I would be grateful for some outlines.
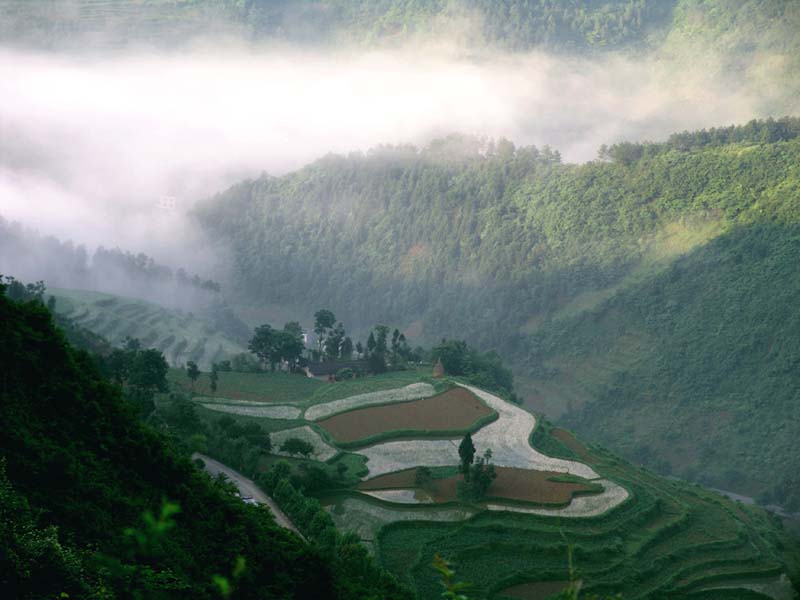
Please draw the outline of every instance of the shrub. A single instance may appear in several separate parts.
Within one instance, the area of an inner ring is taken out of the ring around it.
[[[356,375],[353,369],[349,368],[342,368],[336,373],[335,378],[338,381],[355,378]]]
[[[280,451],[289,453],[290,454],[297,454],[306,457],[310,456],[314,451],[313,445],[307,441],[296,437],[292,437],[285,440],[280,447]]]

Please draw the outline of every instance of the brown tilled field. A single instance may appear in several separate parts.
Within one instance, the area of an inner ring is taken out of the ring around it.
[[[443,431],[466,430],[478,420],[492,414],[492,410],[466,389],[456,387],[436,396],[419,400],[357,409],[318,421],[317,424],[327,430],[338,442],[352,442],[393,430]]]
[[[597,492],[602,490],[590,483],[553,481],[549,479],[563,474],[546,471],[537,471],[505,467],[495,467],[498,476],[489,489],[487,496],[493,498],[499,498],[544,505],[549,504],[564,505],[569,503],[575,494]],[[367,491],[387,489],[407,489],[416,487],[416,468],[379,476],[360,483],[357,489]],[[457,500],[457,485],[462,475],[455,475],[444,479],[436,479],[425,485],[424,489],[436,503]]]

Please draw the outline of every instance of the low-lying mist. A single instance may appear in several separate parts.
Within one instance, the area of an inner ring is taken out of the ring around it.
[[[472,53],[444,43],[380,51],[339,50],[327,52],[216,43],[169,52],[127,50],[109,54],[52,54],[0,49],[0,215],[61,238],[148,253],[161,262],[208,273],[213,254],[187,226],[183,215],[193,202],[264,171],[277,176],[330,152],[346,153],[382,144],[409,143],[423,145],[433,138],[453,132],[508,138],[519,144],[551,145],[569,162],[594,159],[599,145],[622,140],[660,139],[674,131],[746,121],[764,115],[758,90],[733,86],[704,68],[686,70],[645,57],[636,60],[614,55],[592,60],[537,54]]]

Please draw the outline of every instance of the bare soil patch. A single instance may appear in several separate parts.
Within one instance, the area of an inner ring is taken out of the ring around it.
[[[588,483],[578,482],[552,481],[553,478],[561,477],[565,474],[549,471],[537,471],[506,467],[495,467],[498,476],[489,489],[487,496],[491,498],[500,498],[513,501],[528,502],[540,505],[564,505],[569,503],[575,494],[601,492],[598,488]],[[417,469],[413,468],[376,477],[360,483],[357,489],[367,491],[394,489],[419,488],[416,482]],[[463,476],[456,475],[442,479],[435,479],[420,488],[438,503],[457,500],[457,485]]]
[[[550,597],[565,590],[569,585],[569,581],[544,581],[542,582],[529,582],[512,586],[501,591],[500,595],[523,600],[545,600]]]
[[[353,410],[335,415],[316,422],[327,431],[339,442],[352,442],[391,431],[402,430],[435,432],[442,431],[466,430],[480,419],[490,415],[494,412],[466,389],[456,387],[436,396],[413,401],[396,403]]]

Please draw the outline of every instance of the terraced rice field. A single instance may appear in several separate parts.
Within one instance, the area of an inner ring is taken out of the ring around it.
[[[443,393],[429,398],[351,410],[317,421],[337,442],[354,442],[394,431],[413,431],[431,434],[473,429],[481,420],[493,415],[494,411],[481,402],[475,395],[462,388],[453,388]]]
[[[226,404],[220,403],[201,403],[204,408],[215,411],[245,416],[260,417],[291,420],[297,419],[301,414],[301,410],[294,406],[280,405],[255,406]]]
[[[429,397],[435,393],[434,387],[426,383],[413,383],[401,388],[382,390],[359,394],[315,405],[309,408],[304,415],[306,419],[312,421],[318,421],[346,411],[373,405],[383,405],[395,402],[405,402]]]
[[[56,297],[56,311],[70,318],[77,324],[104,337],[113,345],[121,346],[127,336],[138,338],[144,347],[154,347],[163,352],[168,362],[174,366],[182,366],[192,359],[204,370],[210,370],[211,363],[228,359],[246,350],[243,346],[212,327],[205,321],[189,313],[165,308],[147,301],[91,291],[50,288],[47,292]]]
[[[344,455],[351,463],[366,459],[367,474],[351,488],[328,492],[320,498],[340,529],[355,531],[388,570],[415,590],[421,600],[440,596],[440,583],[430,565],[437,552],[456,564],[459,573],[473,584],[469,598],[499,600],[538,598],[558,589],[568,577],[568,546],[586,594],[612,594],[623,590],[625,600],[653,598],[769,598],[784,600],[781,576],[789,572],[790,540],[761,509],[740,505],[699,487],[657,477],[595,447],[589,448],[570,432],[542,423],[526,411],[478,388],[463,386],[449,396],[470,394],[499,415],[496,421],[481,426],[472,436],[479,454],[491,447],[499,475],[482,503],[464,504],[457,499],[458,439],[402,439],[372,444],[342,455],[341,440],[376,433],[391,435],[390,422],[397,427],[420,426],[420,415],[401,416],[398,409],[434,400],[430,382],[414,387],[408,373],[396,379],[365,378],[356,385],[321,384],[285,404],[305,410],[303,418],[281,428],[279,421],[239,415],[235,418],[269,421],[274,449],[289,436],[304,436],[316,446],[314,460],[337,462]],[[434,467],[433,481],[417,485],[415,472],[419,466]],[[271,405],[248,400],[229,401],[227,405],[244,409]],[[381,413],[396,415],[395,421],[376,419]],[[275,379],[279,389],[292,381]],[[332,422],[350,429],[335,432]],[[390,397],[392,412],[382,413]],[[358,420],[347,422],[347,415],[358,415]],[[419,393],[428,400],[408,398]]]

